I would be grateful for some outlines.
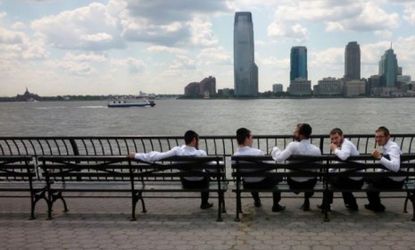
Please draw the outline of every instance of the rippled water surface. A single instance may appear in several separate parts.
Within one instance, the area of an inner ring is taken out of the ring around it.
[[[388,126],[393,133],[415,133],[415,98],[383,99],[362,98],[360,99],[268,99],[246,100],[156,100],[156,106],[152,108],[107,108],[106,102],[95,101],[83,102],[48,102],[26,103],[0,103],[0,135],[4,136],[13,135],[27,136],[38,135],[79,135],[83,136],[96,135],[181,135],[188,129],[194,129],[202,135],[233,135],[238,127],[248,127],[256,134],[291,134],[294,126],[300,122],[307,122],[312,125],[314,134],[327,134],[332,127],[340,127],[347,133],[373,133],[375,128],[381,125]]]

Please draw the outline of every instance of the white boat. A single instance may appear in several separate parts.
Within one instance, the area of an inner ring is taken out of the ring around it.
[[[108,106],[109,107],[151,107],[155,106],[155,102],[151,100],[140,98],[138,99],[121,99],[113,100],[109,101]]]

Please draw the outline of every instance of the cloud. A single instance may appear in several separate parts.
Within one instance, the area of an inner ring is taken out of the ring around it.
[[[87,62],[102,63],[108,61],[108,56],[104,54],[100,53],[95,53],[91,52],[87,53],[79,53],[75,54],[75,53],[68,52],[63,56],[63,60],[66,61],[83,62]]]
[[[120,38],[121,29],[119,21],[117,17],[113,16],[105,5],[98,3],[91,3],[90,5],[72,10],[62,12],[56,15],[44,17],[32,22],[31,26],[34,31],[43,34],[48,42],[53,46],[57,48],[66,49],[91,50],[105,50],[113,48],[123,48],[125,45],[123,39]]]
[[[195,70],[196,68],[196,60],[188,56],[184,55],[178,55],[171,65],[169,67],[169,72],[174,72],[191,70]]]
[[[345,19],[339,22],[347,29],[361,31],[371,31],[388,30],[392,30],[398,27],[399,23],[399,15],[396,13],[386,13],[381,7],[371,2],[367,2],[369,3],[364,4],[362,11],[359,16],[352,18]]]
[[[229,10],[226,1],[222,0],[197,1],[191,0],[177,0],[173,1],[157,0],[147,1],[149,0],[126,0],[127,4],[127,10],[131,16],[145,19],[156,25],[163,25],[175,22],[185,22],[191,20],[195,14],[200,14],[205,15]]]
[[[178,22],[174,22],[169,24],[163,25],[157,25],[153,24],[147,20],[138,18],[129,17],[125,17],[122,21],[123,31],[122,33],[123,37],[129,41],[144,42],[151,43],[159,45],[168,46],[174,46],[182,44],[189,41],[191,33],[189,26],[185,24]]]
[[[22,30],[26,29],[26,25],[22,22],[17,22],[15,23],[10,27],[14,30]]]
[[[310,67],[321,68],[326,68],[327,66],[334,65],[339,65],[343,66],[344,64],[344,54],[345,48],[330,48],[316,52],[312,52],[309,56],[310,60]]]
[[[329,32],[350,30],[363,32],[372,31],[390,31],[399,27],[399,17],[398,13],[390,13],[384,10],[381,3],[372,1],[354,0],[341,1],[331,0],[318,0],[312,1],[299,0],[295,1],[285,1],[275,6],[275,10],[274,19],[268,27],[268,35],[275,38],[287,37],[301,40],[305,38],[306,31],[303,25],[306,22],[321,22],[326,26],[325,30]]]
[[[231,54],[223,48],[221,47],[209,48],[202,49],[198,56],[197,55],[198,65],[232,65],[232,63]]]
[[[21,32],[18,32],[10,30],[5,29],[1,27],[0,28],[0,44],[19,44],[23,43],[24,37],[25,39],[25,34]]]
[[[348,18],[355,16],[359,14],[361,10],[360,9],[359,1],[351,0],[344,1],[326,0],[313,1],[303,0],[298,1],[292,1],[285,4],[280,5],[275,12],[275,17],[276,17],[282,20],[293,21],[307,20],[310,21],[320,21],[341,19]]]
[[[7,13],[5,12],[0,12],[0,19],[2,19],[7,16]],[[1,3],[0,2],[0,4],[1,4]]]
[[[301,42],[307,40],[308,33],[307,28],[298,23],[294,24],[292,24],[288,22],[282,22],[274,21],[268,26],[267,31],[268,36],[269,36],[275,39],[286,38],[292,38],[296,40],[294,41]]]
[[[191,29],[191,35],[192,33],[191,40],[192,44],[196,45],[207,46],[212,46],[217,45],[218,41],[215,37],[212,30],[212,23],[207,20],[204,18],[199,17],[195,17],[189,24]]]
[[[170,47],[158,45],[152,45],[154,46],[149,46],[147,49],[147,51],[156,53],[165,52],[175,54],[183,54],[187,52],[185,49]]]
[[[409,23],[412,25],[415,25],[415,5],[413,2],[410,4],[406,5],[404,12],[404,19]]]
[[[127,0],[126,9],[120,16],[123,30],[122,35],[129,41],[134,41],[151,43],[163,46],[175,47],[179,46],[183,47],[192,46],[199,46],[203,47],[216,45],[217,43],[211,28],[212,24],[209,21],[209,16],[229,10],[225,0],[201,1],[186,0],[168,1],[159,0],[151,1],[137,1]]]
[[[264,67],[271,66],[272,68],[285,69],[289,69],[290,67],[290,60],[289,58],[285,58],[281,59],[274,57],[260,57],[258,56],[256,60],[259,67],[260,66],[266,66]]]
[[[134,74],[143,73],[145,70],[145,63],[141,60],[135,58],[129,57],[125,59],[115,59],[111,60],[111,64],[117,67],[126,68],[130,74]]]
[[[35,35],[31,37],[22,32],[3,28],[0,25],[0,59],[5,60],[14,60],[21,59],[25,60],[42,59],[46,58],[48,56],[48,52],[46,51],[43,39],[39,36]]]

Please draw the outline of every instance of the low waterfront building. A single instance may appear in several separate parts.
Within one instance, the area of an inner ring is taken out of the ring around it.
[[[311,81],[302,78],[298,78],[292,81],[291,81],[290,85],[288,88],[287,92],[292,96],[311,96],[312,94],[311,85]]]
[[[186,97],[199,97],[200,90],[200,86],[198,82],[190,82],[185,88],[185,93],[184,93]]]
[[[234,95],[234,89],[229,88],[225,88],[223,89],[219,89],[218,92],[218,96],[223,97],[233,97]]]
[[[192,97],[196,98],[197,97],[201,97],[208,98],[216,95],[216,81],[215,77],[210,76],[208,77],[203,79],[202,81],[198,82],[192,82],[188,84],[185,88],[185,96],[188,97]]]
[[[339,96],[343,94],[343,82],[341,79],[337,79],[333,77],[329,77],[325,78],[322,78],[324,79],[318,81],[318,84],[314,86],[314,95],[319,96]]]
[[[364,96],[366,92],[366,82],[362,80],[353,80],[349,81],[346,81],[344,85],[344,96],[347,97],[351,97]]]
[[[199,95],[207,98],[212,96],[216,95],[216,81],[215,77],[210,76],[208,77],[203,79],[200,83],[200,90]]]
[[[26,90],[23,95],[19,95],[19,93],[16,97],[16,101],[21,101],[30,102],[39,101],[41,97],[36,94],[29,92],[28,88],[26,88]]]
[[[283,92],[283,86],[284,85],[280,84],[276,83],[278,84],[273,84],[272,87],[272,92],[275,94],[279,94]]]

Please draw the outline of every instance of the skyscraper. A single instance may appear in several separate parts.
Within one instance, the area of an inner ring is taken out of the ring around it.
[[[234,76],[235,96],[240,97],[253,97],[258,95],[258,69],[254,59],[254,42],[253,27],[252,16],[250,12],[235,12],[234,31]]]
[[[360,80],[361,78],[361,63],[360,48],[359,44],[355,41],[351,42],[350,42],[346,45],[345,52],[345,72],[344,76],[345,80]]]
[[[382,85],[385,87],[395,87],[397,79],[398,71],[398,64],[396,54],[394,54],[393,48],[389,48],[391,49],[386,50],[379,63],[379,73],[382,77],[383,83]]]
[[[308,80],[307,59],[307,48],[304,46],[297,46],[291,48],[291,52],[290,56],[291,60],[290,73],[290,81],[292,81],[298,79],[304,80]]]

